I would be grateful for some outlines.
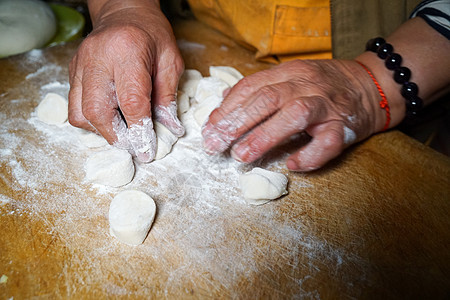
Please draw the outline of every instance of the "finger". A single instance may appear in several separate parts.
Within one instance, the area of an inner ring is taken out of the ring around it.
[[[113,126],[114,123],[117,127],[120,123],[120,117],[117,110],[118,106],[113,81],[109,71],[98,66],[85,68],[83,72],[82,81],[82,97],[81,106],[82,114],[91,125],[111,144],[117,142],[117,136]]]
[[[151,106],[150,97],[152,89],[151,75],[146,63],[134,58],[133,58],[115,67],[114,74],[117,96],[118,105],[128,126],[126,137],[131,148],[140,162],[149,162],[154,159],[156,152],[156,138],[151,117]]]
[[[337,156],[342,152],[345,147],[344,127],[341,121],[333,121],[321,124],[313,128],[313,129],[310,133],[313,137],[310,143],[309,143],[300,150],[289,157],[286,162],[288,169],[295,171],[310,171],[318,169]]]
[[[73,70],[74,66],[74,61],[70,65],[70,75],[69,80],[70,88],[68,98],[69,101],[68,106],[68,119],[70,124],[77,127],[96,132],[95,128],[92,126],[84,116],[82,110],[82,87],[81,80],[78,73]]]
[[[246,136],[240,141],[232,147],[231,154],[235,159],[244,162],[252,162],[259,158],[266,152],[297,132],[301,132],[311,125],[321,121],[327,114],[324,104],[324,99],[316,96],[314,97],[307,97],[287,102],[280,110],[269,119],[255,128]]]
[[[276,112],[286,103],[291,100],[295,90],[291,83],[287,82],[282,82],[276,84],[263,86],[248,97],[246,101],[233,108],[228,105],[228,100],[233,101],[231,93],[224,102],[222,106],[217,109],[213,112],[214,116],[212,121],[206,124],[202,130],[204,140],[203,145],[207,153],[214,154],[226,150],[231,144],[258,124],[272,115]]]
[[[185,131],[183,126],[179,120],[177,114],[176,93],[177,95],[178,83],[184,69],[184,63],[177,49],[166,49],[160,56],[154,78],[154,89],[152,95],[152,99],[155,115],[155,119],[166,127],[175,135],[179,137],[183,135]]]
[[[114,67],[114,78],[117,96],[118,105],[125,119],[128,126],[135,125],[142,125],[142,119],[151,118],[151,109],[150,98],[152,90],[152,84],[150,72],[147,68],[147,64],[143,63],[135,58],[127,60]]]

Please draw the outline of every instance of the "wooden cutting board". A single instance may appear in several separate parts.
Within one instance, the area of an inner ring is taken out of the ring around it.
[[[228,157],[208,158],[198,153],[199,140],[178,141],[185,151],[156,166],[137,166],[136,177],[130,185],[117,189],[96,188],[84,181],[83,164],[90,152],[78,146],[69,126],[58,128],[38,124],[32,113],[43,95],[50,91],[65,93],[68,88],[68,64],[79,42],[0,60],[0,280],[0,299],[57,298],[242,298],[446,298],[450,292],[450,201],[449,197],[450,159],[394,130],[377,135],[347,151],[320,171],[306,174],[287,172],[282,159],[293,147],[289,144],[276,150],[255,165],[283,172],[289,176],[289,194],[281,199],[259,207],[248,206],[240,196],[234,175],[253,167],[232,162]],[[246,75],[271,66],[254,61],[253,54],[222,35],[195,21],[186,20],[175,23],[175,31],[187,68],[197,68],[207,77],[209,65],[231,65]],[[158,210],[155,222],[144,244],[135,247],[122,244],[109,235],[107,216],[110,201],[117,192],[128,187],[148,192],[155,200]],[[300,137],[296,143],[305,143]]]

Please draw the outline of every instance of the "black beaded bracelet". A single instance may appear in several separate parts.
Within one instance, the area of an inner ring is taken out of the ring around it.
[[[409,117],[415,117],[423,105],[423,100],[418,95],[418,87],[416,83],[409,81],[411,76],[411,72],[409,68],[401,66],[402,58],[399,54],[393,52],[394,50],[392,45],[388,43],[381,37],[377,37],[368,41],[366,45],[366,50],[376,53],[379,58],[385,60],[385,64],[388,69],[394,71],[394,81],[402,85],[401,94],[406,100],[406,115]]]

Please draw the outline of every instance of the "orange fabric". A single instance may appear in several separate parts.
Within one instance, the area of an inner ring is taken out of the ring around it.
[[[256,58],[272,62],[284,61],[299,58],[331,58],[331,33],[330,0],[188,0],[192,10],[196,18],[229,36],[240,43],[256,51]]]

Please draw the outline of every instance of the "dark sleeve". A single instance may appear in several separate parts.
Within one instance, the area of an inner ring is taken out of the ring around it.
[[[410,18],[416,17],[420,17],[424,19],[428,24],[448,39],[450,39],[450,0],[427,0],[421,2],[415,9],[411,14]]]

